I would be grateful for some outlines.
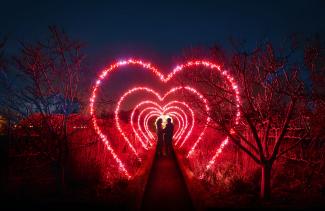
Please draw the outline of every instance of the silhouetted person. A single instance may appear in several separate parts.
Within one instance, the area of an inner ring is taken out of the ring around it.
[[[164,131],[165,132],[164,139],[166,146],[166,150],[167,154],[171,154],[172,152],[172,141],[174,129],[174,126],[172,122],[171,123],[171,118],[167,118],[167,123],[165,128]]]
[[[156,131],[157,137],[158,141],[157,139],[158,156],[162,155],[163,153],[163,147],[164,143],[163,145],[164,139],[164,130],[162,126],[162,120],[163,119],[159,118],[156,123]]]

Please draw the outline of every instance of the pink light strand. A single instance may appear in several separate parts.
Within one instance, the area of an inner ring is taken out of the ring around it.
[[[174,68],[172,72],[165,77],[158,69],[154,67],[149,63],[144,62],[140,60],[132,59],[124,60],[115,63],[111,65],[106,69],[101,72],[95,84],[94,85],[90,99],[89,105],[90,109],[90,113],[92,117],[93,125],[95,130],[101,139],[106,145],[108,150],[112,155],[118,164],[121,171],[129,178],[132,178],[128,172],[125,168],[122,162],[111,147],[107,138],[102,132],[97,123],[97,119],[95,115],[94,103],[95,103],[97,91],[100,86],[101,82],[106,78],[108,74],[112,72],[118,68],[122,66],[131,65],[137,65],[142,67],[150,71],[158,77],[162,82],[166,83],[177,73],[189,67],[202,66],[215,70],[218,70],[221,74],[225,76],[231,84],[233,89],[235,92],[235,96],[237,103],[237,108],[236,123],[238,125],[241,114],[239,108],[241,104],[240,99],[238,87],[234,80],[226,70],[222,71],[219,65],[217,65],[208,61],[196,60],[190,61],[182,65],[179,65]],[[126,141],[136,156],[138,157],[138,155],[132,144],[126,138]],[[187,157],[192,153],[197,145],[197,142],[192,148],[189,153]],[[124,133],[123,137],[126,135]]]

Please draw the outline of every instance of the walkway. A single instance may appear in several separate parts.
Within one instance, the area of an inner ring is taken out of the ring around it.
[[[174,155],[164,157],[156,158],[153,164],[144,195],[142,207],[142,210],[194,210],[191,201],[185,182]]]

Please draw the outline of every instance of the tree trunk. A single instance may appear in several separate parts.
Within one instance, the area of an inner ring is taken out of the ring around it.
[[[262,164],[262,168],[261,183],[261,189],[260,196],[262,199],[269,200],[271,196],[271,177],[272,163],[268,162],[266,162]]]
[[[64,177],[65,179],[64,172],[64,167],[63,163],[64,163],[63,141],[61,137],[59,137],[59,145],[58,143],[59,150],[57,164],[57,184],[58,192],[61,196],[63,194],[64,190],[64,186],[65,182]]]
[[[59,139],[58,148],[59,148],[57,164],[57,186],[59,194],[62,195],[65,193],[66,189],[66,171],[67,153],[67,138],[65,135],[65,129],[64,127],[63,136],[64,137],[59,136],[58,139]]]
[[[59,194],[64,194],[66,190],[66,175],[67,157],[67,151],[65,147],[65,143],[63,143],[67,140],[63,139],[63,141],[61,138],[60,143],[59,158],[57,163],[58,163],[57,171],[58,169],[57,180],[58,181],[57,185],[59,189]]]
[[[68,146],[67,127],[67,120],[65,116],[63,130],[63,137],[61,141],[61,146],[60,165],[60,184],[62,193],[64,193],[66,190],[66,185],[67,169],[68,151]]]
[[[5,135],[0,135],[0,166],[3,168],[0,168],[0,186],[1,184],[0,193],[0,197],[4,197],[7,190],[8,179],[9,167],[9,144],[10,138],[8,134],[8,133]]]

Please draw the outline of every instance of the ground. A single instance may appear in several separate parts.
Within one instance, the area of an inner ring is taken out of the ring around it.
[[[157,156],[152,167],[151,171],[146,188],[145,194],[143,199],[142,210],[194,210],[182,173],[178,165],[174,154],[166,156]]]

